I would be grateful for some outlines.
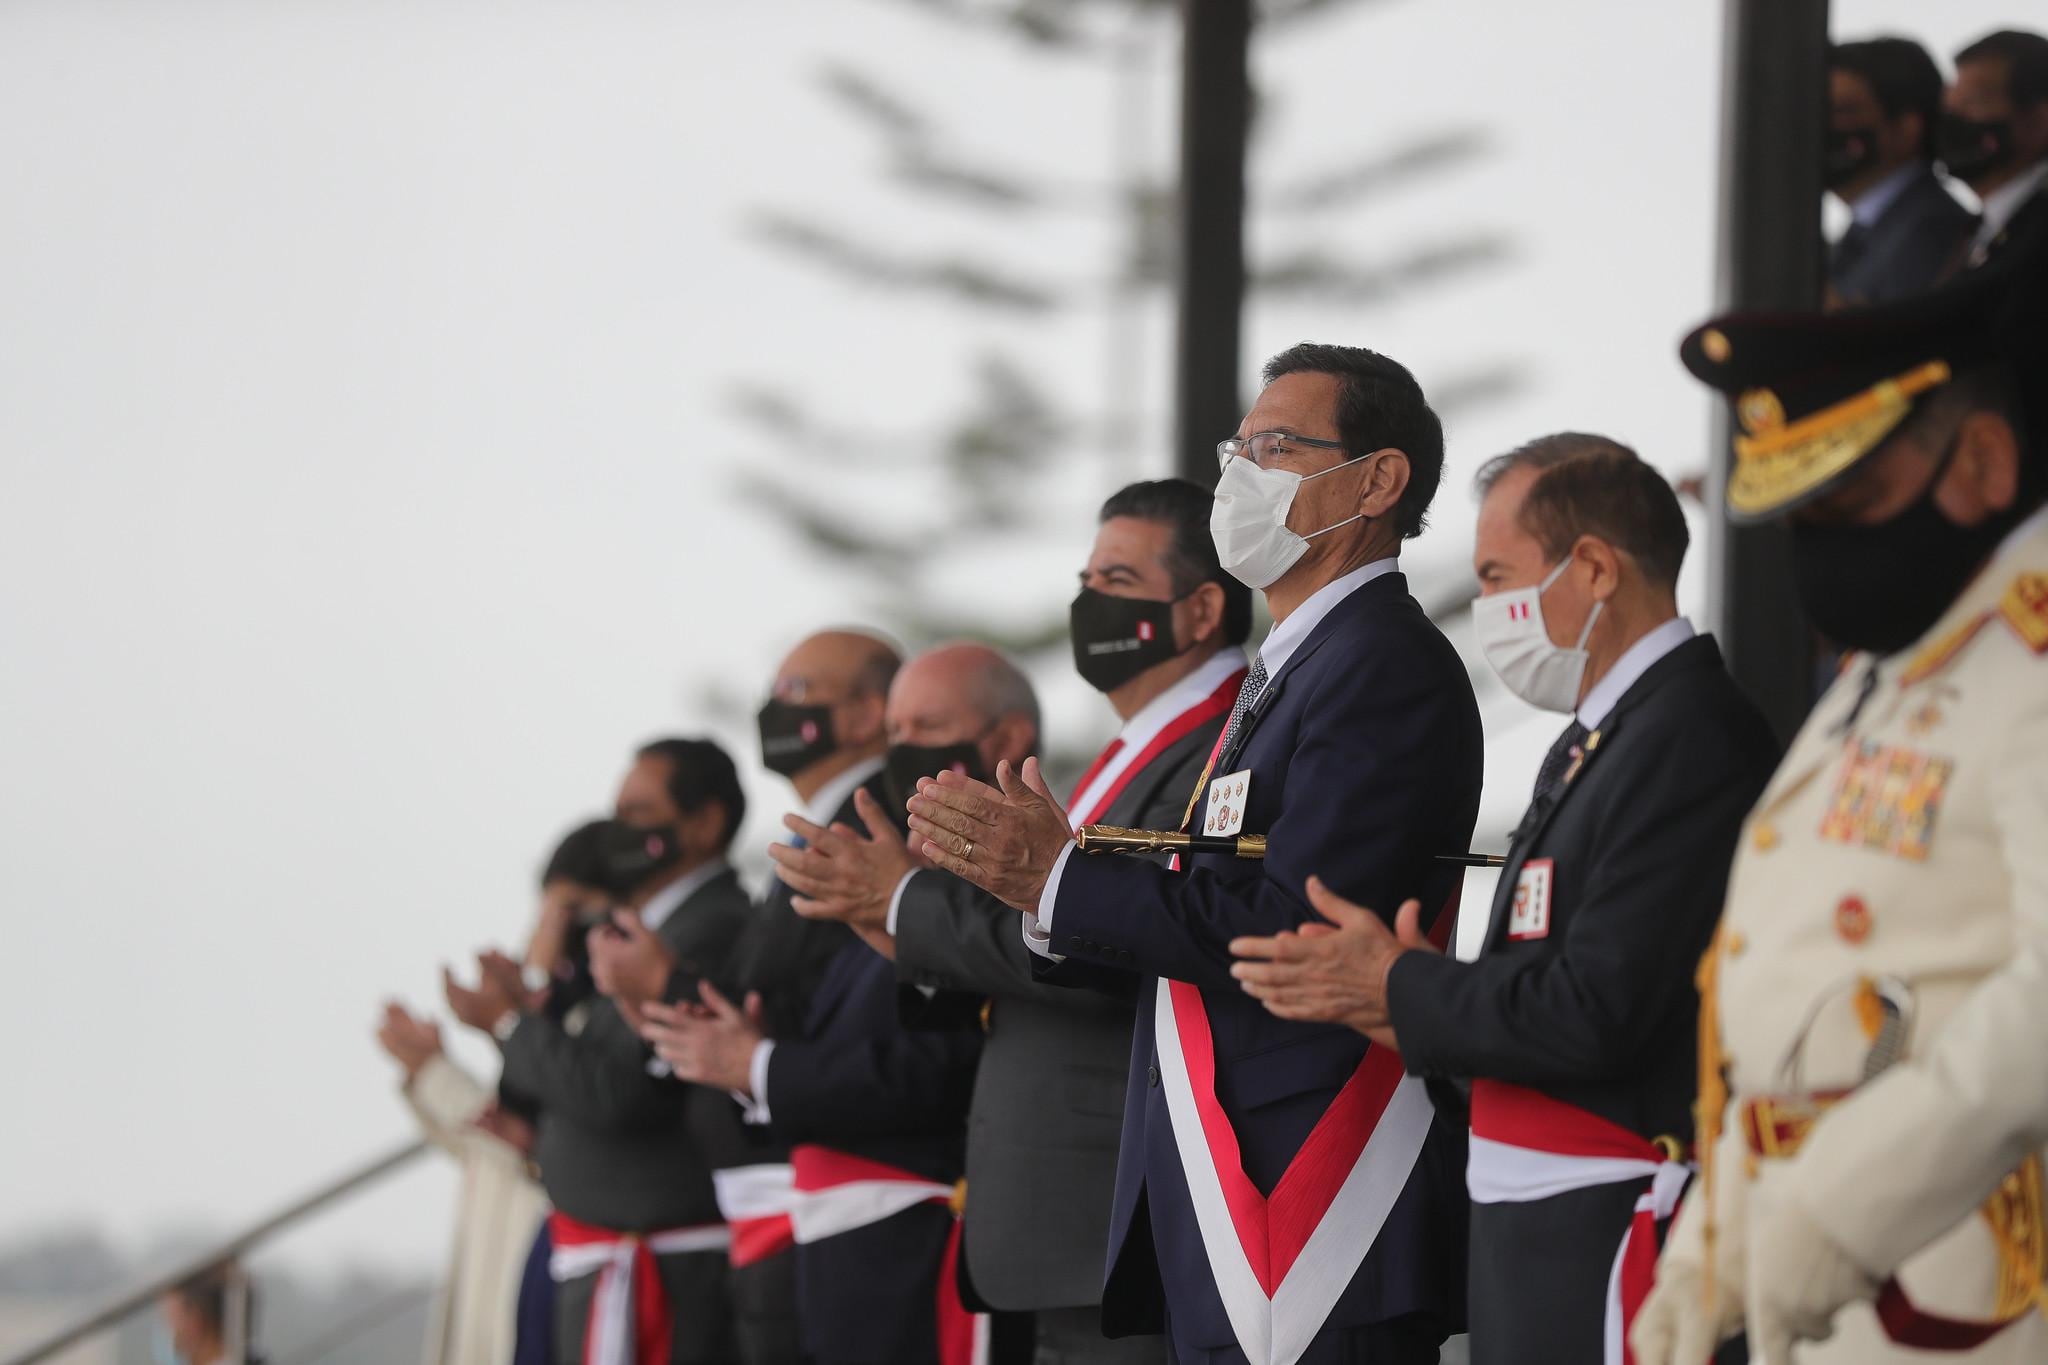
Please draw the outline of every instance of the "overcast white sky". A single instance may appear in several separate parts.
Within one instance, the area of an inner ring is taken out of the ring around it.
[[[0,484],[0,852],[9,983],[0,993],[0,1235],[84,1222],[136,1241],[167,1225],[229,1228],[408,1133],[370,1023],[385,993],[432,1004],[438,963],[524,934],[534,866],[565,825],[602,807],[632,745],[657,733],[707,728],[703,687],[751,697],[795,636],[871,604],[732,492],[742,469],[789,460],[725,408],[734,382],[773,376],[847,424],[915,432],[963,398],[968,359],[999,329],[947,307],[850,287],[749,242],[741,227],[755,207],[804,208],[898,241],[961,245],[1083,279],[1107,269],[1099,222],[917,208],[879,178],[874,140],[819,95],[810,76],[825,59],[855,59],[946,116],[949,145],[1079,179],[1109,175],[1115,86],[1104,73],[872,0],[708,6],[676,0],[179,0],[17,0],[0,8]],[[1305,337],[1371,345],[1409,362],[1426,387],[1498,360],[1527,367],[1523,391],[1453,421],[1447,493],[1410,564],[1441,583],[1467,561],[1470,470],[1521,438],[1566,427],[1610,432],[1673,472],[1704,465],[1709,403],[1674,361],[1675,340],[1710,307],[1721,7],[1622,0],[1385,0],[1265,41],[1256,57],[1269,105],[1253,192],[1434,126],[1482,123],[1491,154],[1313,235],[1367,261],[1480,226],[1515,237],[1511,263],[1385,308],[1254,305],[1243,364]],[[1129,407],[1149,436],[1047,489],[1075,522],[1016,562],[959,565],[953,589],[1009,612],[1063,602],[1091,530],[1085,509],[1118,482],[1162,473],[1168,314],[1144,313]],[[290,1242],[293,1257],[427,1263],[441,1251],[452,1179],[420,1172]],[[1066,402],[1103,407],[1105,325],[1079,317],[999,333]],[[1837,33],[1916,32],[1942,53],[2014,16],[2011,2],[1862,0],[1838,6]],[[1489,817],[1504,826],[1554,725],[1494,696]],[[1094,744],[1110,717],[1074,678],[1046,676],[1051,715],[1073,745]],[[1174,52],[1155,43],[1146,93],[1152,156],[1169,164]],[[902,472],[852,472],[882,506],[920,506]],[[1269,199],[1253,240],[1277,250],[1310,234]],[[749,841],[772,839],[779,793],[762,779]],[[755,747],[744,727],[721,732],[745,762]]]

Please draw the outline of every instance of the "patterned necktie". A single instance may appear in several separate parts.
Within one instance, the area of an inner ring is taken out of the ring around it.
[[[1533,793],[1532,803],[1539,805],[1555,798],[1564,786],[1564,774],[1569,763],[1589,733],[1575,718],[1553,744],[1547,753],[1539,770]]]
[[[1262,656],[1256,655],[1238,694],[1217,752],[1219,758],[1229,751],[1237,736],[1242,723],[1268,680],[1266,666]]]

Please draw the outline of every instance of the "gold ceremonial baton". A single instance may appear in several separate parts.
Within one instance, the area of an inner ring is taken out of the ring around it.
[[[1086,825],[1076,832],[1077,847],[1083,853],[1156,853],[1181,851],[1211,853],[1249,859],[1264,859],[1267,845],[1265,835],[1207,836],[1175,831],[1141,830],[1104,825]]]

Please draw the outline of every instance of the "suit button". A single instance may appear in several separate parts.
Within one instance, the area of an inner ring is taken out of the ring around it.
[[[1160,1074],[1157,1065],[1155,1064],[1148,1067],[1148,1085],[1155,1088],[1160,1084]]]

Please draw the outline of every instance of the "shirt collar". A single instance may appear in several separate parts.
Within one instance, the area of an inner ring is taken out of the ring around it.
[[[1228,678],[1246,669],[1247,662],[1242,649],[1234,646],[1219,650],[1208,660],[1149,702],[1124,723],[1117,736],[1127,748],[1144,748],[1174,720],[1213,694]]]
[[[852,796],[855,790],[884,768],[884,759],[878,756],[860,762],[829,780],[814,795],[804,808],[804,815],[812,824],[829,827],[842,807]]]
[[[1346,598],[1372,580],[1399,569],[1398,557],[1389,557],[1369,563],[1334,580],[1311,595],[1284,620],[1272,628],[1259,650],[1269,680],[1277,675],[1318,623]]]
[[[688,899],[717,876],[729,870],[729,863],[722,857],[717,857],[685,874],[656,893],[640,910],[641,921],[650,932],[655,931]]]
[[[1991,241],[2005,228],[2024,202],[2042,187],[2044,179],[2048,179],[2048,159],[2034,164],[2011,181],[1982,198],[1982,224],[1978,233],[1978,241]]]
[[[1598,729],[1607,719],[1618,702],[1653,664],[1695,636],[1695,630],[1689,620],[1681,615],[1658,625],[1632,644],[1587,694],[1576,710],[1577,721],[1589,731]]]
[[[1890,207],[1900,198],[1919,175],[1926,173],[1924,164],[1913,162],[1899,168],[1875,184],[1851,204],[1854,221],[1867,229],[1875,226]]]

